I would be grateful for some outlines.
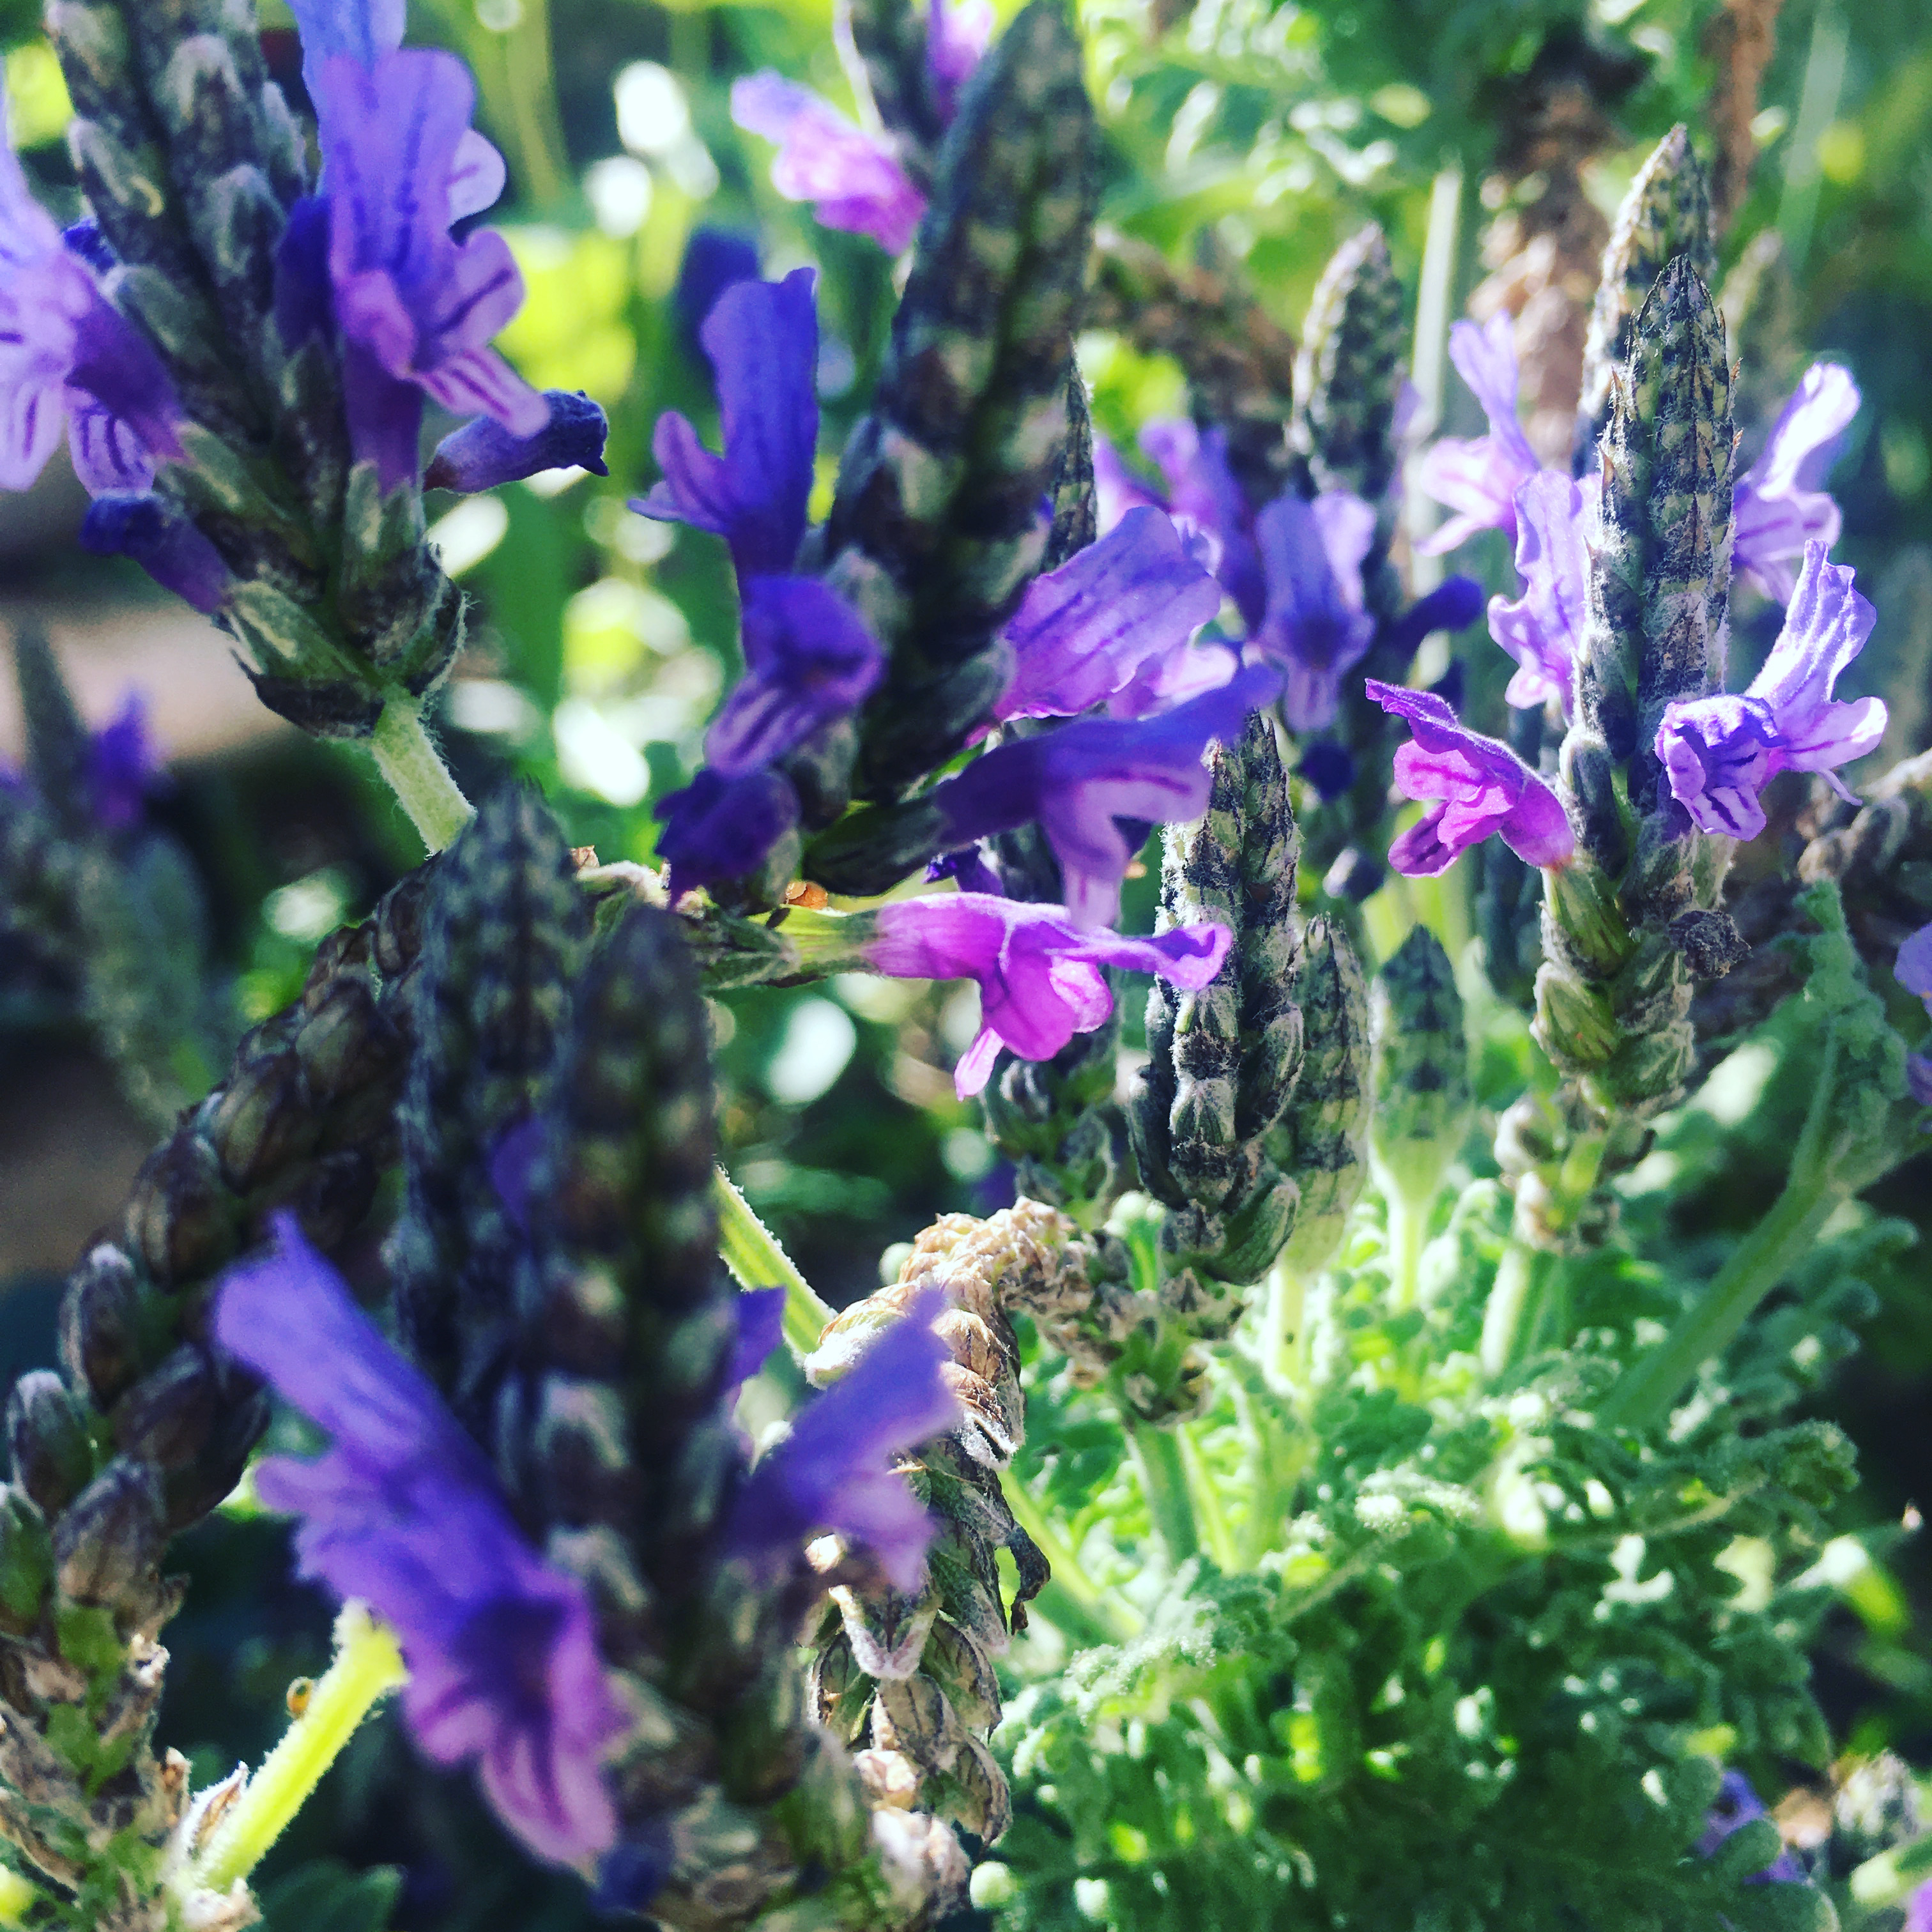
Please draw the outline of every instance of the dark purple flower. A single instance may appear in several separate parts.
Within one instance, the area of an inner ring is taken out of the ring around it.
[[[536,437],[550,420],[550,404],[488,345],[521,306],[523,281],[506,240],[494,232],[474,232],[459,244],[448,232],[458,211],[451,182],[475,100],[473,82],[459,60],[437,51],[386,52],[370,66],[344,55],[321,60],[313,83],[329,213],[329,268],[335,314],[345,340],[345,388],[352,446],[357,459],[374,461],[383,493],[416,481],[422,394],[459,415],[487,414],[514,438]]]
[[[1015,676],[993,710],[995,718],[1074,716],[1104,703],[1115,716],[1142,716],[1160,700],[1160,676],[1187,655],[1191,638],[1220,608],[1222,590],[1211,575],[1186,554],[1173,523],[1158,509],[1136,507],[1112,530],[1057,569],[1034,580],[1003,634],[1015,652]],[[1198,652],[1225,683],[1236,668],[1232,652]]]
[[[88,757],[88,776],[94,820],[105,829],[113,831],[128,830],[140,821],[160,770],[160,761],[148,723],[146,700],[140,692],[130,691],[114,720],[92,735]]]
[[[1928,1012],[1932,1014],[1932,923],[1927,924],[1908,937],[1900,945],[1895,960],[1894,976],[1898,982],[1925,1002]]]
[[[1458,320],[1450,331],[1450,358],[1485,411],[1490,431],[1480,439],[1442,438],[1424,453],[1418,463],[1415,481],[1424,493],[1456,512],[1417,548],[1423,554],[1442,554],[1484,529],[1497,528],[1515,535],[1515,494],[1540,467],[1517,415],[1518,374],[1512,318],[1504,311],[1482,326]]]
[[[688,237],[672,299],[682,340],[694,356],[700,351],[699,331],[724,290],[738,283],[760,279],[760,256],[755,237],[738,231],[701,224]]]
[[[1354,758],[1346,746],[1336,741],[1326,739],[1316,741],[1304,749],[1296,767],[1297,772],[1313,787],[1322,802],[1330,802],[1345,794],[1354,783],[1356,768]]]
[[[602,1768],[603,1752],[626,1728],[598,1652],[592,1606],[579,1582],[545,1565],[516,1529],[487,1460],[418,1372],[396,1354],[287,1214],[276,1216],[277,1252],[230,1270],[218,1291],[213,1324],[220,1344],[334,1438],[316,1460],[272,1456],[256,1466],[256,1490],[266,1507],[304,1518],[295,1540],[302,1570],[345,1598],[362,1598],[396,1629],[411,1674],[403,1702],[412,1732],[428,1756],[442,1764],[479,1759],[484,1789],[504,1822],[540,1858],[583,1868],[615,1842],[616,1818]]]
[[[1835,768],[1864,755],[1876,746],[1886,729],[1886,706],[1876,697],[1840,703],[1831,698],[1835,680],[1860,651],[1876,620],[1871,605],[1853,589],[1853,570],[1828,563],[1826,544],[1814,538],[1804,547],[1804,561],[1778,638],[1762,669],[1744,694],[1673,702],[1666,709],[1654,743],[1672,793],[1694,825],[1706,832],[1748,840],[1762,831],[1767,821],[1758,796],[1773,776],[1789,769],[1819,773],[1847,800],[1855,797],[1835,774]]]
[[[704,747],[708,766],[724,779],[739,778],[782,758],[826,724],[850,712],[874,688],[884,670],[884,654],[856,610],[816,578],[764,575],[746,579],[742,584],[742,636],[746,672],[708,730]]]
[[[940,980],[967,976],[977,982],[982,994],[982,1030],[956,1069],[956,1086],[962,1099],[981,1092],[1001,1046],[1028,1060],[1051,1059],[1076,1036],[1102,1025],[1114,1007],[1103,968],[1111,966],[1156,974],[1189,991],[1206,986],[1218,971],[1232,938],[1226,927],[1211,923],[1176,928],[1147,939],[1080,928],[1059,908],[970,892],[889,903],[876,914],[876,936],[862,948],[874,970],[888,976]]]
[[[8,137],[4,102],[0,102],[0,488],[23,490],[35,482],[66,429],[77,475],[91,491],[148,488],[156,460],[178,457],[181,410],[170,378],[148,338],[107,302],[80,250],[68,246],[51,217],[35,202]]]
[[[734,1404],[745,1383],[754,1376],[781,1342],[786,1290],[781,1288],[740,1291],[734,1304],[737,1326],[736,1338],[720,1400],[728,1409]]]
[[[670,868],[670,891],[674,901],[692,890],[752,873],[798,820],[800,806],[796,791],[781,774],[760,768],[732,779],[709,769],[700,770],[689,785],[664,798],[654,809],[664,825],[657,839],[657,854]]]
[[[219,608],[232,581],[232,573],[211,540],[176,507],[154,494],[114,491],[99,495],[91,506],[78,535],[82,548],[96,555],[126,554],[142,566],[155,581],[206,614],[212,615]]]
[[[815,384],[818,338],[812,270],[800,268],[779,282],[735,283],[717,299],[700,333],[715,370],[723,428],[724,455],[706,450],[687,418],[668,412],[658,422],[652,448],[665,478],[632,508],[648,517],[685,523],[727,538],[740,580],[790,572],[806,529],[819,421]]]
[[[1504,693],[1508,703],[1519,708],[1538,708],[1553,698],[1567,718],[1572,704],[1573,664],[1586,622],[1588,569],[1589,500],[1570,476],[1547,470],[1528,478],[1516,494],[1516,565],[1525,589],[1514,602],[1495,596],[1487,607],[1491,634],[1519,665]]]
[[[1463,630],[1483,614],[1484,603],[1482,587],[1474,578],[1454,574],[1416,601],[1387,626],[1379,641],[1379,655],[1384,663],[1407,664],[1432,632]]]
[[[1768,1815],[1747,1778],[1740,1772],[1730,1769],[1724,1772],[1718,1797],[1711,1808],[1696,1848],[1700,1856],[1708,1858],[1726,1840],[1742,1828]],[[1805,1882],[1806,1874],[1792,1853],[1786,1848],[1768,1866],[1745,1880],[1748,1883]]]
[[[1466,730],[1442,697],[1370,680],[1365,684],[1368,696],[1386,710],[1409,722],[1414,738],[1394,755],[1394,777],[1404,796],[1430,805],[1424,818],[1394,840],[1388,856],[1394,869],[1410,876],[1433,876],[1444,872],[1462,852],[1495,832],[1526,862],[1540,867],[1562,867],[1574,854],[1574,836],[1556,794],[1506,746]]]
[[[812,202],[818,219],[828,227],[868,236],[892,254],[899,254],[910,242],[925,211],[926,199],[884,142],[863,131],[814,92],[768,70],[735,81],[731,88],[730,112],[737,125],[778,146],[771,174],[773,184],[784,199]]]
[[[986,894],[998,897],[1006,896],[1004,880],[982,844],[975,844],[958,850],[942,854],[929,862],[924,876],[927,883],[938,883],[951,878],[961,892]]]
[[[424,475],[423,487],[472,494],[548,470],[578,467],[602,477],[609,474],[603,455],[608,427],[603,409],[583,392],[542,392],[550,414],[544,426],[533,436],[514,436],[493,417],[481,415],[443,440],[437,447]]]
[[[1368,503],[1348,493],[1329,491],[1309,502],[1285,495],[1264,508],[1256,526],[1268,590],[1264,617],[1254,634],[1255,648],[1286,674],[1282,703],[1285,723],[1298,734],[1322,730],[1335,721],[1343,676],[1366,653],[1375,635],[1376,622],[1365,610],[1361,566],[1374,540],[1377,514]]]
[[[1848,370],[1833,363],[1813,364],[1782,410],[1760,456],[1736,484],[1732,568],[1768,597],[1781,604],[1790,599],[1796,580],[1794,568],[1812,542],[1820,542],[1828,551],[1839,536],[1843,518],[1835,501],[1822,487],[1861,404],[1860,393]]]
[[[1269,700],[1280,687],[1278,672],[1259,665],[1245,668],[1228,683],[1159,716],[1132,722],[1090,718],[998,746],[934,789],[928,800],[944,814],[948,849],[1037,820],[1062,868],[1067,911],[1076,925],[1090,928],[1110,925],[1118,914],[1120,884],[1149,824],[1197,818],[1206,808],[1210,782],[1201,760],[1207,743],[1238,736],[1249,712]]]
[[[947,1305],[944,1291],[933,1288],[914,1298],[902,1318],[886,1328],[836,1382],[800,1412],[784,1439],[761,1457],[737,1494],[725,1532],[728,1548],[760,1570],[781,1570],[794,1562],[813,1534],[830,1531],[869,1549],[898,1589],[915,1592],[937,1526],[895,1467],[895,1458],[956,1426],[962,1411],[943,1376],[950,1353],[932,1325]]]

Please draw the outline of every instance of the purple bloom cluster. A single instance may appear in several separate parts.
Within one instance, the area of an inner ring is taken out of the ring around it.
[[[1078,1034],[1101,1026],[1114,1008],[1103,968],[1113,967],[1154,974],[1186,990],[1198,990],[1214,979],[1232,940],[1228,928],[1214,922],[1175,928],[1148,939],[1076,927],[1058,908],[1027,904],[982,892],[963,891],[952,896],[905,901],[886,906],[877,914],[877,935],[864,949],[873,969],[889,976],[928,979],[972,978],[980,986],[982,998],[981,1031],[955,1070],[957,1090],[963,1099],[982,1091],[1001,1046],[1030,1060],[1051,1058]]]
[[[927,201],[888,139],[857,127],[823,98],[769,70],[734,82],[730,112],[737,124],[777,146],[771,175],[774,187],[787,200],[812,203],[819,220],[828,227],[868,236],[895,255],[910,244],[924,213]],[[991,37],[994,11],[988,0],[929,0],[926,54],[928,76],[943,121],[950,123],[962,86],[977,66]]]
[[[1562,804],[1553,790],[1505,745],[1466,729],[1442,696],[1369,680],[1366,692],[1384,710],[1408,720],[1414,735],[1395,754],[1395,778],[1404,796],[1430,805],[1422,819],[1395,839],[1388,856],[1395,870],[1411,876],[1433,876],[1443,872],[1463,851],[1494,832],[1527,864],[1561,868],[1573,858],[1576,842]]]
[[[1876,620],[1871,605],[1853,589],[1853,571],[1827,562],[1826,542],[1814,538],[1805,544],[1804,563],[1780,635],[1760,673],[1744,694],[1674,702],[1666,709],[1654,742],[1672,794],[1693,824],[1704,832],[1748,840],[1763,830],[1767,822],[1759,796],[1770,778],[1786,769],[1818,772],[1845,798],[1853,798],[1834,770],[1874,749],[1884,734],[1887,708],[1876,697],[1841,703],[1831,697],[1835,681],[1862,647]]]
[[[665,478],[632,507],[648,517],[681,522],[724,538],[738,578],[746,673],[706,734],[705,767],[690,786],[663,800],[659,851],[670,866],[674,894],[753,871],[798,819],[799,801],[776,762],[864,700],[884,672],[884,654],[855,610],[818,579],[792,574],[806,526],[820,417],[815,388],[818,335],[812,270],[799,269],[780,282],[736,280],[716,298],[700,332],[716,373],[723,431],[723,454],[706,449],[687,418],[672,412],[659,418],[652,445]]]
[[[484,1790],[503,1822],[540,1858],[584,1868],[614,1844],[617,1823],[602,1760],[626,1722],[604,1673],[590,1603],[580,1582],[544,1563],[516,1529],[487,1460],[422,1376],[393,1350],[288,1215],[278,1216],[275,1252],[230,1271],[218,1292],[213,1327],[223,1348],[270,1381],[280,1395],[333,1438],[317,1460],[271,1456],[256,1468],[256,1490],[266,1507],[302,1517],[296,1544],[302,1568],[343,1598],[362,1599],[396,1630],[411,1676],[403,1698],[411,1731],[426,1755],[446,1765],[478,1760]]]

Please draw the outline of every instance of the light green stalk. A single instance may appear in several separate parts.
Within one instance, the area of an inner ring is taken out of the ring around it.
[[[473,809],[446,767],[424,728],[420,705],[399,694],[390,698],[370,737],[370,748],[379,769],[433,855],[452,844],[473,814]]]
[[[787,1342],[801,1358],[812,1353],[836,1313],[818,1295],[722,1168],[716,1173],[715,1191],[720,1256],[742,1289],[752,1290],[782,1286],[786,1293],[782,1328]]]
[[[246,1878],[299,1810],[362,1721],[382,1698],[406,1682],[408,1676],[393,1633],[357,1602],[346,1604],[335,1622],[335,1660],[314,1687],[305,1707],[246,1786],[186,1875],[189,1888],[225,1894],[237,1880]]]

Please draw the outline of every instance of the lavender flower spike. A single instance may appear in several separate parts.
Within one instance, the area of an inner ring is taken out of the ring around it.
[[[734,82],[730,99],[731,117],[738,125],[774,143],[779,149],[772,166],[772,184],[785,199],[812,202],[819,220],[829,227],[868,236],[892,255],[908,246],[925,212],[926,199],[885,144],[856,127],[819,96],[768,70]]]
[[[704,322],[700,336],[716,371],[725,451],[722,457],[704,448],[688,419],[674,411],[659,418],[652,446],[665,479],[631,506],[647,517],[680,521],[726,538],[740,580],[790,572],[805,531],[819,421],[815,386],[818,339],[812,270],[800,268],[779,283],[734,283],[719,296]]]
[[[1587,542],[1589,503],[1585,492],[1568,476],[1548,470],[1528,478],[1516,496],[1516,564],[1525,588],[1517,600],[1492,598],[1487,611],[1492,636],[1519,665],[1504,693],[1512,706],[1532,710],[1554,698],[1566,719],[1571,710],[1574,662],[1586,617],[1588,560]]]
[[[1361,566],[1374,540],[1377,514],[1366,502],[1348,493],[1328,491],[1310,502],[1285,495],[1262,511],[1256,526],[1268,587],[1266,614],[1254,640],[1259,652],[1286,670],[1282,716],[1291,730],[1306,734],[1326,729],[1336,718],[1342,677],[1366,653],[1375,635],[1375,620],[1365,611]]]
[[[938,979],[971,977],[982,989],[982,1030],[956,1069],[956,1089],[963,1099],[982,1091],[1001,1046],[1028,1060],[1048,1060],[1078,1034],[1090,1031],[1106,1021],[1114,1003],[1102,968],[1110,966],[1154,974],[1189,991],[1207,986],[1219,970],[1232,937],[1226,927],[1212,922],[1176,928],[1147,939],[1082,929],[1056,908],[974,892],[890,903],[877,914],[877,936],[863,949],[874,970],[892,977]]]
[[[1795,582],[1794,565],[1811,541],[1821,541],[1828,551],[1840,533],[1842,516],[1834,500],[1822,487],[1861,403],[1860,392],[1847,370],[1833,363],[1811,364],[1781,412],[1760,456],[1736,484],[1732,567],[1768,598],[1783,604],[1790,599]]]
[[[449,182],[475,101],[473,82],[460,62],[443,52],[412,50],[385,54],[372,69],[345,56],[325,60],[318,77],[316,102],[329,212],[329,271],[337,314],[347,345],[347,401],[352,446],[358,459],[374,460],[384,494],[416,479],[422,392],[459,415],[488,415],[514,438],[535,437],[550,422],[550,405],[488,344],[521,305],[522,279],[503,237],[490,231],[472,235],[459,244],[448,232],[455,213]]]
[[[944,1291],[932,1289],[920,1295],[839,1381],[802,1410],[784,1438],[758,1461],[736,1499],[726,1531],[727,1548],[760,1569],[781,1568],[796,1558],[814,1533],[832,1530],[868,1548],[900,1591],[917,1591],[926,1552],[938,1526],[892,1465],[894,1457],[946,1432],[962,1418],[961,1406],[943,1376],[950,1353],[932,1325],[946,1305]]]
[[[1563,807],[1554,791],[1505,746],[1466,729],[1442,697],[1370,680],[1365,684],[1368,696],[1388,712],[1408,719],[1414,736],[1396,752],[1394,773],[1403,795],[1430,805],[1422,819],[1396,838],[1388,855],[1394,869],[1409,876],[1434,876],[1444,871],[1461,853],[1494,832],[1527,864],[1560,868],[1573,858],[1576,842]]]
[[[1417,548],[1424,554],[1444,554],[1485,528],[1499,528],[1515,535],[1515,494],[1540,468],[1517,415],[1518,372],[1511,317],[1504,311],[1481,326],[1460,320],[1450,328],[1450,358],[1481,405],[1490,424],[1488,435],[1478,439],[1443,438],[1431,446],[1420,458],[1416,481],[1424,493],[1457,512]]]
[[[4,100],[0,100],[0,489],[25,490],[38,477],[66,428],[76,472],[90,491],[147,490],[153,481],[154,459],[179,456],[180,406],[170,379],[148,338],[106,300],[88,266],[34,198],[8,135]]]
[[[944,850],[960,849],[985,836],[1038,820],[1061,867],[1067,911],[1076,926],[1088,928],[1111,925],[1118,914],[1120,884],[1150,824],[1196,818],[1206,809],[1210,780],[1201,761],[1207,743],[1238,736],[1249,712],[1270,700],[1280,689],[1280,674],[1257,664],[1244,668],[1230,682],[1158,716],[1130,722],[1091,718],[994,748],[934,790],[928,801],[944,814]]]
[[[601,1760],[626,1723],[605,1678],[589,1599],[576,1580],[548,1568],[524,1541],[512,1520],[488,1462],[418,1372],[396,1354],[287,1214],[280,1214],[274,1255],[230,1270],[218,1292],[213,1325],[223,1348],[272,1382],[280,1395],[334,1438],[332,1448],[312,1462],[277,1456],[256,1466],[256,1492],[267,1507],[304,1517],[296,1543],[304,1573],[323,1580],[340,1597],[362,1598],[396,1629],[411,1675],[404,1708],[416,1741],[430,1758],[446,1764],[478,1758],[484,1791],[506,1825],[542,1858],[587,1868],[616,1841],[616,1819]]]
[[[1110,532],[1056,570],[1034,581],[1004,633],[1016,656],[1014,678],[994,707],[994,718],[1072,716],[1134,690],[1142,670],[1185,652],[1192,634],[1217,613],[1222,593],[1212,575],[1187,555],[1174,523],[1158,509],[1136,506]],[[1227,673],[1232,675],[1232,656],[1222,653]]]
[[[1804,560],[1781,632],[1762,669],[1744,693],[1676,702],[1666,706],[1654,743],[1673,795],[1698,829],[1746,840],[1763,831],[1767,821],[1758,796],[1773,776],[1790,769],[1820,773],[1847,800],[1856,797],[1835,775],[1835,769],[1874,750],[1884,734],[1887,707],[1876,697],[1840,703],[1830,696],[1836,680],[1862,649],[1876,621],[1873,608],[1853,587],[1853,570],[1828,563],[1826,544],[1814,538],[1804,546]]]

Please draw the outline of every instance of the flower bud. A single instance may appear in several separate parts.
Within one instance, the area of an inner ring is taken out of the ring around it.
[[[1344,244],[1326,266],[1310,303],[1294,372],[1295,412],[1288,432],[1306,495],[1342,490],[1378,505],[1390,488],[1400,454],[1394,434],[1395,406],[1407,367],[1408,342],[1403,319],[1404,299],[1381,228],[1370,224]]]
[[[124,1456],[116,1457],[75,1499],[53,1526],[53,1550],[60,1592],[69,1602],[112,1608],[124,1601],[151,1574],[160,1556],[165,1540],[161,1494],[155,1471],[148,1465]]]
[[[83,1411],[56,1372],[38,1370],[22,1376],[12,1390],[6,1410],[6,1429],[15,1483],[50,1516],[57,1514],[88,1481],[94,1466]]]
[[[1375,1101],[1370,1148],[1384,1188],[1418,1209],[1426,1208],[1467,1132],[1472,1104],[1462,1004],[1448,957],[1432,932],[1418,925],[1378,973],[1370,993],[1370,1030],[1374,1047]]]
[[[141,1290],[134,1268],[124,1251],[111,1243],[100,1242],[92,1249],[69,1279],[60,1313],[60,1352],[62,1365],[74,1384],[85,1388],[97,1406],[110,1406],[140,1374],[144,1365],[141,1331]]]

